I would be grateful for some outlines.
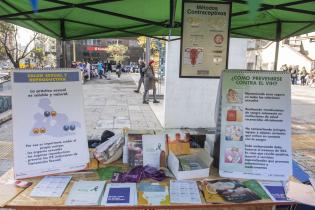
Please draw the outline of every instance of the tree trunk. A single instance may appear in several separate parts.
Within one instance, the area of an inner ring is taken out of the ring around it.
[[[14,66],[14,68],[19,68],[19,59],[18,61],[12,62]]]

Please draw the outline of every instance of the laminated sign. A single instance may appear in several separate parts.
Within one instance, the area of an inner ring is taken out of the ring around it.
[[[77,170],[83,169],[89,161],[89,157],[83,109],[83,105],[82,86],[80,80],[80,71],[68,69],[58,69],[56,70],[17,70],[13,71],[12,88],[13,120],[14,165],[14,171],[16,179]]]
[[[221,79],[221,131],[220,154],[220,164],[219,168],[220,175],[226,177],[252,179],[275,180],[287,180],[292,173],[291,140],[291,90],[290,75],[282,72],[228,70],[223,72]]]

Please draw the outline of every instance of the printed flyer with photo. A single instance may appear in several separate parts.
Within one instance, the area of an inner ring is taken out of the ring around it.
[[[222,73],[221,96],[221,133],[219,174],[224,177],[252,179],[272,180],[276,181],[287,180],[292,173],[291,138],[291,96],[290,75],[283,72],[234,70],[227,70]]]
[[[83,108],[83,99],[82,86],[80,78],[80,71],[71,69],[57,69],[55,70],[15,70],[12,75],[12,100],[14,159],[14,168],[15,178],[18,179],[63,172],[80,170],[84,169],[89,161],[89,156]]]
[[[182,24],[183,22],[181,45],[180,77],[219,77],[223,69],[227,68],[229,37],[229,30],[230,10],[231,4],[223,2],[222,3],[206,2],[201,2],[183,1],[182,5],[183,9]]]

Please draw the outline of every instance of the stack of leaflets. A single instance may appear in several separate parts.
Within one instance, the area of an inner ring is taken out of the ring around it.
[[[101,196],[104,190],[105,185],[105,181],[84,181],[80,180],[80,181],[74,183],[74,184],[71,190],[65,203],[67,205],[99,205]]]
[[[169,189],[168,183],[164,182],[155,183],[147,182],[143,182],[138,184],[138,204],[141,205],[168,205],[170,204],[170,200]]]
[[[182,171],[201,170],[199,169],[207,168],[203,163],[197,156],[193,155],[187,155],[183,156],[180,156],[178,157]]]
[[[259,196],[237,180],[225,179],[221,179],[219,180],[205,180],[201,183],[202,189],[206,202],[215,203],[231,202],[238,203],[259,200],[260,198]]]
[[[101,202],[101,205],[110,206],[132,206],[137,204],[137,194],[136,183],[109,183],[111,184],[107,184],[104,195]]]

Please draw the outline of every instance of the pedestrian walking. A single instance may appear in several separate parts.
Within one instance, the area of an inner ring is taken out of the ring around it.
[[[91,76],[91,66],[89,62],[87,60],[85,64],[85,69],[87,76],[87,80],[90,80]]]
[[[291,75],[291,81],[292,85],[295,85],[297,82],[297,71],[295,67],[292,68],[292,66],[289,66],[289,71]]]
[[[140,78],[138,82],[138,86],[137,90],[134,90],[134,92],[139,93],[140,89],[142,84],[144,84],[144,74],[143,70],[145,69],[145,65],[144,61],[140,61],[139,68]]]
[[[302,87],[303,86],[306,84],[306,80],[307,72],[305,67],[302,67],[302,69],[300,73],[301,83]]]
[[[116,66],[116,73],[118,77],[119,79],[121,75],[121,70],[122,66],[120,62],[120,60]]]
[[[155,74],[153,66],[154,61],[152,59],[149,63],[149,66],[145,67],[143,71],[144,73],[144,89],[143,100],[143,104],[148,104],[147,96],[150,89],[151,90],[152,88],[153,92],[153,99],[154,97],[153,103],[159,103],[159,102],[156,98],[156,87],[155,83],[157,82],[157,77],[156,79]]]
[[[101,62],[100,61],[97,63],[98,75],[99,73],[99,78],[102,79],[104,75],[103,74],[103,66]]]

